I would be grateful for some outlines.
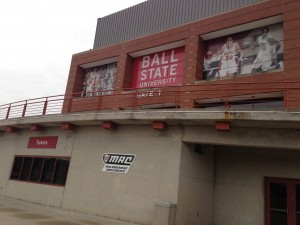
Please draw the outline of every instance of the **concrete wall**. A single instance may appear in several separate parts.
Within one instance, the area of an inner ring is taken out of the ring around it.
[[[215,182],[214,205],[214,219],[213,224],[220,225],[264,225],[265,221],[264,212],[265,212],[264,193],[264,177],[295,178],[300,179],[300,153],[296,151],[288,151],[284,149],[280,150],[255,148],[227,147],[219,145],[216,149],[216,175]]]
[[[4,133],[0,140],[0,194],[5,196],[57,207],[140,223],[149,225],[153,224],[155,213],[155,203],[160,202],[170,202],[176,204],[176,225],[264,225],[264,177],[300,178],[300,153],[297,149],[297,140],[292,140],[293,135],[298,134],[297,130],[282,129],[281,131],[275,129],[233,128],[228,132],[217,132],[214,127],[188,126],[168,126],[167,130],[160,131],[152,129],[151,125],[119,125],[116,130],[106,130],[98,126],[78,126],[75,131],[65,131],[58,128],[48,128],[43,132],[31,132],[25,129],[17,134]],[[71,157],[70,166],[66,186],[62,187],[9,180],[14,155],[65,156]],[[103,165],[102,158],[103,153],[135,154],[136,158],[127,174],[121,174],[102,172]],[[54,136],[59,136],[56,149],[27,149],[28,138],[34,136]],[[213,144],[205,148],[205,154],[194,153],[193,143],[182,143],[183,140],[193,142],[207,142]],[[290,148],[294,143],[295,147],[291,150],[287,150],[284,145]],[[265,147],[265,142],[270,148],[256,147],[261,145]],[[271,144],[270,139],[278,139]],[[221,141],[229,146],[220,145]],[[215,148],[213,143],[219,144]]]
[[[89,213],[147,224],[152,224],[154,213],[155,201],[167,201],[177,203],[178,186],[182,131],[180,126],[170,126],[167,131],[158,131],[147,125],[123,125],[112,131],[103,129],[99,126],[85,126],[79,127],[73,132],[61,130],[60,128],[48,128],[43,132],[31,132],[25,129],[17,134],[5,133],[0,140],[1,149],[0,154],[0,194],[9,197],[72,210]],[[11,170],[15,155],[62,156],[67,156],[71,157],[70,165],[67,180],[65,187],[39,184],[9,180]],[[102,153],[136,154],[135,159],[127,174],[121,174],[102,172],[103,165]],[[33,136],[58,136],[57,149],[27,149],[28,139]]]
[[[212,224],[213,214],[213,201],[214,179],[214,146],[208,146],[204,148],[204,154],[196,153],[193,144],[183,144],[181,161],[178,200],[177,214],[176,221],[176,225],[203,225]]]
[[[100,127],[81,127],[76,131],[71,163],[65,192],[62,207],[66,209],[72,209],[83,212],[87,212],[104,216],[148,224],[152,224],[155,202],[163,200],[177,203],[179,168],[181,149],[181,130],[178,126],[168,127],[168,131],[158,131],[151,128],[151,126],[124,126],[118,126],[116,131],[105,130]],[[121,174],[102,172],[103,165],[102,158],[103,153],[135,154],[136,158],[127,174]]]
[[[8,182],[9,179],[15,152],[18,146],[18,141],[19,135],[15,134],[3,134],[3,135],[0,140],[0,195],[5,195],[7,188]]]
[[[31,183],[18,181],[9,180],[10,175],[15,155],[25,155],[48,156],[71,156],[72,149],[74,138],[71,133],[58,129],[52,128],[48,128],[47,131],[39,132],[31,132],[28,130],[24,130],[16,134],[5,134],[1,139],[1,149],[0,154],[2,155],[0,164],[4,167],[1,171],[0,178],[1,186],[5,191],[1,190],[1,194],[5,195],[9,197],[15,198],[52,206],[56,207],[60,207],[61,205],[63,195],[64,187]],[[59,136],[56,149],[28,149],[27,146],[29,137],[35,137],[38,136]]]

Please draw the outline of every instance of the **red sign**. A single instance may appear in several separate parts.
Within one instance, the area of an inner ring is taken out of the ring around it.
[[[179,47],[179,48],[168,50],[153,54],[139,57],[134,59],[134,65],[132,83],[131,88],[143,88],[158,87],[167,86],[178,85],[182,84],[183,69],[184,59],[184,47]]]
[[[49,136],[45,137],[30,137],[29,139],[27,148],[56,148],[57,141],[58,137],[56,136]]]

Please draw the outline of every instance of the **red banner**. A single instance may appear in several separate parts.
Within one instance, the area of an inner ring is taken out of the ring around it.
[[[58,138],[57,136],[47,136],[45,137],[30,137],[29,139],[27,148],[46,148],[44,149],[52,148],[56,148],[56,146]]]
[[[178,85],[182,84],[183,69],[184,59],[184,47],[178,47],[180,48],[172,49],[153,54],[139,57],[134,59],[134,66],[132,82],[131,88],[144,88],[157,87]]]

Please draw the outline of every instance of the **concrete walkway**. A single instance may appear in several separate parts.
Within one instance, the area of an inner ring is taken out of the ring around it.
[[[96,216],[88,215],[70,211],[68,211],[41,205],[27,202],[4,197],[0,197],[0,224],[3,225],[135,225],[137,224],[124,222],[108,219]]]

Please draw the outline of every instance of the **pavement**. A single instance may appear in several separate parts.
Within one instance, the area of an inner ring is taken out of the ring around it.
[[[51,207],[28,202],[9,198],[5,197],[0,197],[0,225],[137,225],[137,224],[114,220],[93,215],[89,215],[72,211],[69,211]]]

